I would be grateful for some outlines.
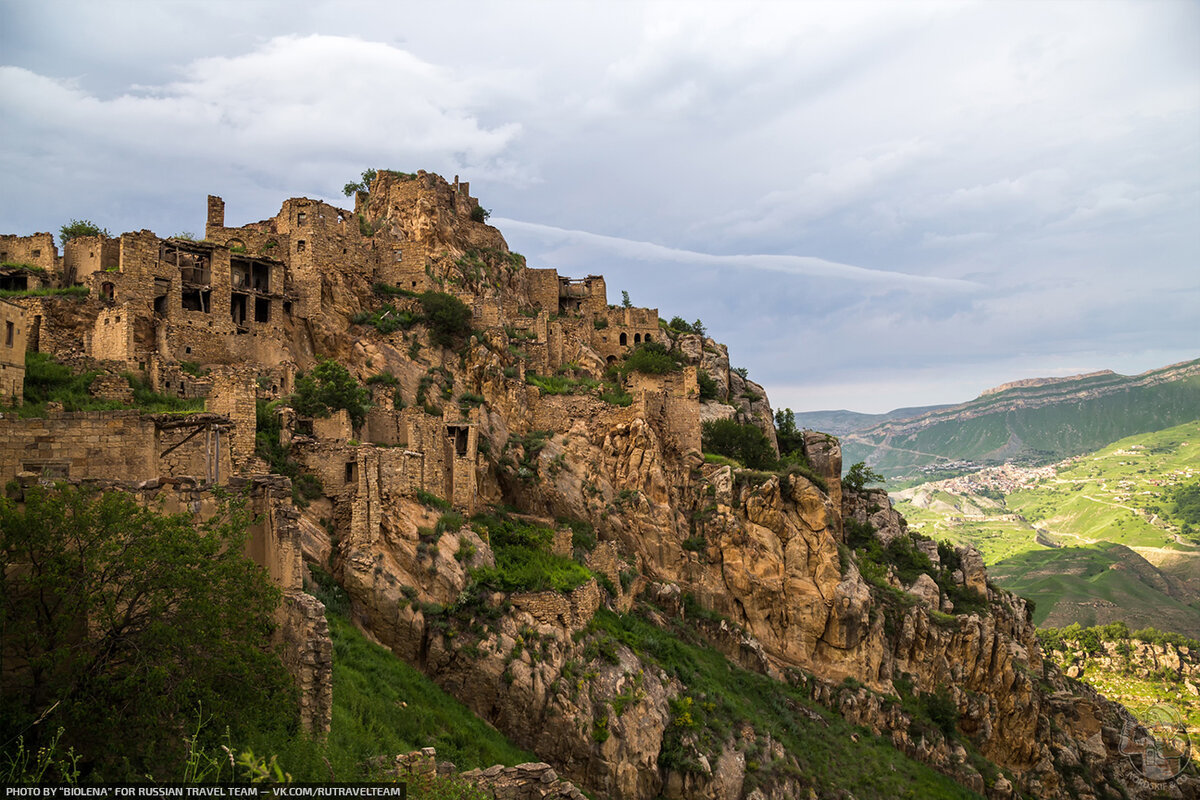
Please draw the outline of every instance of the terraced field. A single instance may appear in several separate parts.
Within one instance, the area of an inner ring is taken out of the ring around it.
[[[1076,622],[1088,626],[1123,620],[1134,628],[1148,625],[1200,637],[1200,544],[1194,535],[1184,535],[1181,521],[1172,515],[1174,490],[1200,481],[1200,420],[1163,430],[1126,438],[1096,452],[1042,468],[999,467],[904,490],[893,496],[912,527],[934,538],[971,543],[980,549],[997,584],[1037,601],[1036,623],[1060,626]]]

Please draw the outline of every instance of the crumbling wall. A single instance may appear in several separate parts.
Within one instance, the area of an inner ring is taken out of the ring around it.
[[[232,432],[232,455],[234,467],[238,469],[245,467],[254,456],[256,423],[256,375],[253,368],[228,368],[213,372],[209,377],[211,388],[206,401],[206,410],[229,418],[235,426]]]
[[[130,480],[143,480],[158,475],[154,420],[135,410],[125,411],[51,412],[46,417],[22,419],[11,415],[0,415],[0,478],[6,481],[16,476],[18,472],[32,472],[56,478],[83,479],[111,479],[118,476]]]
[[[25,373],[25,357],[28,331],[25,310],[20,306],[0,299],[0,404],[20,405],[23,401],[23,384]]]
[[[164,429],[156,428],[154,447],[158,456],[156,469],[149,475],[142,477],[173,476],[186,476],[195,478],[201,482],[225,485],[233,475],[232,445],[234,437],[229,425],[214,424]]]
[[[41,268],[55,275],[58,270],[58,253],[52,234],[47,232],[40,232],[28,236],[0,235],[0,263],[26,264]]]
[[[119,238],[112,238],[102,235],[95,236],[81,236],[73,238],[64,243],[62,263],[62,284],[67,285],[84,283],[85,279],[97,273],[115,272],[119,269],[120,247]]]
[[[559,277],[557,271],[553,269],[525,269],[528,298],[531,306],[549,313],[557,313],[559,296]]]
[[[98,361],[115,361],[127,364],[136,361],[134,349],[134,333],[132,309],[126,305],[119,307],[101,309],[85,339],[85,350],[88,356]]]
[[[527,612],[539,622],[544,624],[563,627],[572,633],[585,627],[592,619],[601,602],[602,595],[597,581],[593,578],[566,595],[552,591],[512,594],[509,599],[514,608]]]

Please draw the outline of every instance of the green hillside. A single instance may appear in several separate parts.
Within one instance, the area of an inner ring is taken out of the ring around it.
[[[1052,467],[1031,468],[1008,465],[911,488],[896,493],[897,507],[915,529],[934,537],[972,543],[980,549],[996,583],[1037,602],[1036,623],[1063,626],[1076,622],[1087,626],[1123,620],[1132,628],[1150,626],[1200,636],[1200,536],[1190,522],[1194,487],[1200,486],[1200,420],[1159,431],[1128,437],[1088,455],[1073,458]]]
[[[1200,635],[1200,609],[1171,595],[1178,592],[1162,572],[1129,548],[1109,542],[1100,542],[1089,546],[1031,551],[1014,555],[991,566],[988,571],[998,584],[1036,602],[1034,621],[1036,625],[1060,627],[1076,623],[1087,626],[1123,621],[1132,628],[1155,626],[1193,636]]]
[[[901,479],[938,469],[959,474],[980,466],[1012,460],[1021,463],[1044,464],[1099,448],[1126,436],[1158,430],[1200,418],[1200,360],[1131,377],[1111,374],[1064,380],[1032,387],[1018,387],[986,395],[968,403],[928,413],[920,423],[897,419],[843,436],[844,463],[864,461],[890,478]]]

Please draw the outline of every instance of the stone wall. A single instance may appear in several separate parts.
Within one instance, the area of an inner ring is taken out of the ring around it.
[[[211,388],[206,401],[206,410],[229,418],[234,424],[232,435],[232,453],[234,466],[240,470],[254,457],[256,421],[256,376],[254,368],[219,369],[209,376]]]
[[[529,303],[535,308],[551,313],[557,313],[559,285],[557,271],[553,269],[526,269],[524,273],[526,278]]]
[[[214,479],[219,465],[222,484],[232,476],[230,424],[225,420],[192,416],[200,428],[209,428],[185,441],[197,426],[162,429],[172,420],[161,422],[137,410],[78,412],[49,412],[45,418],[20,418],[10,414],[0,414],[0,479],[7,480],[24,471],[55,478],[145,481],[165,476],[189,476],[201,482]],[[224,428],[219,441],[214,425]]]
[[[234,439],[233,432],[228,424],[207,424],[194,426],[155,430],[154,451],[157,455],[157,465],[148,475],[139,476],[145,478],[164,476],[190,476],[203,483],[226,484],[233,475],[232,443]]]
[[[103,273],[110,270],[114,272],[119,269],[120,249],[120,239],[100,235],[75,237],[64,243],[62,263],[62,285],[81,284],[84,279],[96,273]]]
[[[127,364],[137,360],[134,348],[134,330],[131,309],[126,305],[121,307],[103,308],[98,314],[89,334],[85,336],[85,349],[88,356],[98,361],[115,361]]]
[[[596,580],[593,578],[566,595],[551,591],[512,594],[509,599],[514,608],[528,613],[540,623],[564,627],[572,633],[585,627],[591,620],[601,603],[602,593]]]
[[[24,309],[18,305],[0,299],[0,405],[20,405],[23,401],[23,384],[25,373],[25,356],[27,344],[27,321]]]
[[[43,232],[27,236],[7,235],[0,235],[0,262],[34,265],[52,273],[57,273],[58,252],[51,233]]]
[[[32,472],[56,478],[84,479],[89,478],[139,480],[158,476],[154,420],[135,410],[130,411],[50,412],[47,417],[22,419],[11,415],[0,415],[0,479],[7,481],[20,472]]]

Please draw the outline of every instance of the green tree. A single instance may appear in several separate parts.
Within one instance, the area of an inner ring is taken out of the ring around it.
[[[858,462],[851,466],[842,480],[843,486],[851,491],[860,492],[864,490],[867,485],[886,481],[885,477],[866,466],[864,462]]]
[[[628,291],[622,289],[622,307],[627,308],[632,308],[632,303]]]
[[[139,505],[130,495],[118,492],[98,493],[68,487],[27,490],[23,504],[0,498],[0,627],[4,632],[4,668],[0,673],[0,739],[8,746],[21,736],[27,749],[41,747],[60,726],[64,731],[60,749],[71,747],[82,756],[81,767],[96,781],[176,776],[185,745],[179,732],[195,726],[198,712],[215,720],[237,738],[276,725],[287,735],[295,729],[298,708],[291,680],[268,644],[280,595],[264,571],[243,555],[249,518],[242,504],[229,503],[211,521],[198,525],[191,515],[161,515]]]
[[[377,171],[374,169],[366,169],[361,174],[361,180],[358,182],[351,182],[344,185],[343,190],[344,195],[349,197],[359,191],[368,192],[371,184],[377,177]]]
[[[327,417],[339,409],[345,409],[355,427],[361,426],[370,407],[370,391],[359,383],[343,365],[328,359],[322,359],[310,372],[298,375],[291,401],[296,412],[302,415],[316,417]]]
[[[475,222],[484,223],[491,215],[491,211],[477,204],[470,212],[470,219]]]
[[[785,455],[792,453],[803,453],[804,432],[796,427],[794,412],[789,408],[775,411],[775,419],[776,435],[780,453]]]
[[[102,235],[106,237],[112,236],[108,230],[100,227],[89,220],[81,220],[73,219],[67,224],[63,225],[60,229],[60,239],[63,244],[74,238],[84,236],[97,236]]]
[[[436,344],[443,346],[452,346],[472,332],[471,324],[472,314],[470,307],[453,295],[441,292],[429,291],[422,294],[419,299],[424,313],[424,318],[429,330],[431,340]]]
[[[768,439],[760,429],[752,424],[740,424],[730,419],[721,419],[702,423],[702,448],[704,452],[714,453],[736,459],[746,466],[753,469],[773,469],[777,462],[775,453]]]

